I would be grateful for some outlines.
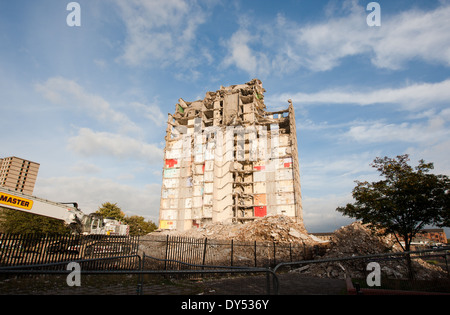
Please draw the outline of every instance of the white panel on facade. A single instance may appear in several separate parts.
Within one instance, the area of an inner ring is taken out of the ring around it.
[[[171,169],[164,169],[164,178],[178,178],[180,175],[180,169],[178,168],[173,168]]]
[[[203,190],[204,190],[203,186],[194,186],[193,189],[193,196],[201,197],[203,194]]]
[[[206,218],[211,218],[212,216],[212,206],[204,206],[203,209],[203,216]]]
[[[172,150],[167,150],[165,154],[166,159],[176,159],[180,157],[182,153],[182,149],[170,149]]]
[[[204,177],[204,181],[207,182],[212,182],[214,179],[214,173],[210,171],[205,171]]]
[[[197,208],[202,207],[203,203],[203,198],[201,197],[195,196],[191,199],[193,199],[193,208]]]
[[[169,199],[170,201],[170,208],[173,209],[177,209],[178,207],[178,199],[176,199],[172,198],[174,199]]]
[[[160,216],[161,214],[160,220],[176,220],[177,218],[177,210],[162,210]]]
[[[276,192],[292,192],[294,191],[293,182],[292,180],[288,181],[289,180],[284,180],[280,181],[277,181],[275,182]]]
[[[288,169],[290,168],[286,169],[278,169],[275,174],[275,179],[278,180],[292,180],[293,178],[293,176],[292,169]]]
[[[277,214],[280,215],[284,215],[294,217],[295,215],[295,205],[282,205],[284,206],[277,205],[276,208]]]
[[[170,207],[170,199],[161,199],[161,208],[164,209],[169,209]]]
[[[163,181],[163,187],[166,188],[177,188],[179,184],[179,179],[177,178],[174,179],[170,178],[164,178]]]
[[[213,195],[211,194],[205,194],[203,197],[203,206],[210,205],[212,206],[213,202]]]
[[[202,175],[194,175],[193,178],[193,185],[196,186],[202,186],[204,182],[204,176]]]
[[[195,174],[203,174],[204,170],[204,165],[200,164],[195,164]]]
[[[279,137],[279,146],[289,146],[289,135],[287,134],[280,134]]]
[[[265,194],[266,192],[266,183],[264,182],[255,182],[253,186],[254,193],[257,194]]]
[[[293,192],[289,192],[287,193],[280,193],[276,194],[276,201],[277,205],[285,205],[294,204],[295,201]]]
[[[198,207],[196,208],[192,208],[191,211],[191,219],[201,219],[202,217],[202,207]]]
[[[279,157],[289,155],[291,154],[291,148],[289,147],[279,147],[278,150],[278,155]]]
[[[264,182],[266,179],[266,172],[264,171],[260,171],[258,172],[254,172],[253,175],[253,181],[256,182]]]
[[[213,171],[214,169],[214,161],[205,161],[205,171]]]
[[[214,160],[215,156],[214,153],[214,149],[209,147],[205,150],[204,159],[205,161],[209,161]]]
[[[166,199],[174,198],[178,198],[178,190],[176,189],[171,189],[166,188],[162,189],[162,198],[168,198]]]
[[[214,188],[214,184],[211,182],[207,182],[209,183],[205,183],[204,188],[204,192],[205,194],[212,193],[213,193]]]

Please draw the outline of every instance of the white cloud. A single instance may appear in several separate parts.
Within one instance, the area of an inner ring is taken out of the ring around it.
[[[430,12],[426,12],[412,9],[392,17],[382,22],[382,36],[375,37],[371,47],[376,55],[372,60],[377,67],[396,69],[401,67],[403,63],[415,58],[419,58],[429,62],[442,64],[450,67],[450,24],[447,22],[450,15],[450,5],[447,3]]]
[[[164,1],[152,0],[132,0],[130,1],[116,1],[121,16],[125,24],[127,32],[127,36],[125,40],[124,54],[119,58],[129,65],[136,66],[146,65],[151,62],[156,62],[164,64],[173,63],[182,64],[186,62],[186,58],[198,58],[194,54],[190,54],[194,43],[196,39],[196,33],[199,26],[205,22],[206,11],[195,1],[171,0]]]
[[[129,105],[133,107],[137,110],[137,111],[141,113],[147,118],[151,121],[157,126],[164,126],[167,120],[167,116],[163,114],[161,110],[158,106],[154,105],[149,105],[143,104],[139,102],[133,102]]]
[[[344,206],[348,203],[353,203],[354,201],[351,195],[351,190],[350,192],[340,195],[333,195],[335,194],[321,196],[320,198],[316,198],[304,197],[302,201],[303,209],[303,221],[308,232],[332,232],[341,226],[347,225],[355,220],[351,218],[345,217],[340,213],[336,211],[336,208],[340,206]]]
[[[450,14],[450,5],[443,5],[430,12],[416,9],[407,10],[398,14],[385,14],[382,10],[382,18],[381,27],[369,27],[366,23],[367,12],[364,7],[353,6],[349,15],[339,18],[332,18],[325,22],[315,24],[301,28],[295,44],[299,47],[306,47],[309,67],[314,70],[328,70],[338,65],[342,58],[359,54],[369,54],[374,65],[381,68],[398,69],[402,67],[404,63],[417,58],[428,62],[439,63],[450,67],[450,24],[446,22]]]
[[[406,86],[397,88],[389,88],[374,90],[368,90],[365,92],[351,90],[344,88],[325,90],[315,93],[301,93],[275,95],[267,98],[276,102],[285,101],[290,98],[294,101],[294,105],[323,104],[356,104],[361,106],[388,103],[399,104],[402,109],[413,110],[421,109],[432,104],[437,104],[448,103],[450,99],[450,78],[441,82],[433,83],[418,83],[410,84]]]
[[[417,162],[418,160],[423,159],[428,162],[434,162],[434,168],[433,173],[440,174],[445,174],[450,176],[450,154],[449,150],[450,146],[450,140],[446,139],[432,145],[417,147],[411,147],[406,150],[406,152],[410,153],[410,157],[411,161]]]
[[[116,126],[118,130],[125,132],[139,132],[140,128],[133,123],[126,115],[112,108],[111,104],[101,97],[90,93],[84,90],[84,88],[74,81],[60,77],[52,77],[42,84],[40,83],[35,85],[36,90],[40,93],[47,99],[53,103],[66,106],[76,111],[80,111],[88,116],[91,116],[105,124]]]
[[[448,138],[450,136],[450,132],[445,125],[445,121],[439,117],[434,117],[426,123],[412,123],[404,122],[400,124],[388,124],[380,122],[372,122],[351,127],[346,136],[359,142],[368,143],[384,143],[401,141],[402,142],[411,142],[411,143],[431,145]]]
[[[161,187],[160,184],[149,184],[142,187],[135,187],[119,183],[111,179],[106,179],[84,176],[78,177],[54,177],[48,178],[38,177],[37,184],[34,191],[35,195],[58,202],[77,202],[82,211],[87,214],[96,211],[105,202],[117,203],[127,216],[138,215],[157,223],[159,215],[159,204]]]
[[[260,52],[256,52],[250,47],[250,43],[260,40],[255,35],[251,34],[245,29],[241,29],[232,35],[229,41],[227,41],[226,46],[228,48],[229,54],[224,58],[223,65],[226,67],[233,65],[253,75],[266,73],[269,65],[265,54]]]
[[[321,195],[325,192],[332,191],[338,194],[342,194],[350,192],[354,186],[354,181],[363,177],[368,180],[373,177],[375,173],[374,169],[369,165],[378,154],[373,152],[362,152],[362,153],[346,155],[338,154],[328,157],[317,158],[307,162],[300,161],[300,170],[302,190],[307,193],[307,198],[316,197]]]
[[[101,172],[101,168],[93,164],[87,163],[83,161],[78,161],[77,163],[70,168],[70,170],[76,172],[76,173],[91,174],[99,173]]]
[[[342,15],[342,10],[335,12],[331,11],[334,15],[328,12],[326,20],[305,24],[299,24],[280,15],[270,22],[271,27],[262,26],[255,17],[246,16],[241,19],[252,21],[247,23],[232,35],[229,41],[229,53],[225,59],[227,65],[232,65],[253,75],[254,69],[264,69],[270,73],[287,73],[304,68],[313,71],[327,71],[338,66],[343,58],[359,55],[365,55],[377,68],[400,69],[408,62],[416,59],[446,66],[450,66],[450,25],[448,21],[450,14],[450,4],[444,3],[434,10],[430,11],[415,9],[408,10],[395,14],[388,14],[382,10],[382,21],[380,27],[369,27],[366,22],[367,13],[365,6],[359,6],[356,1],[345,1],[342,7],[346,10],[346,15]],[[273,60],[269,64],[266,60]]]
[[[68,142],[68,148],[84,156],[108,156],[123,159],[129,159],[142,161],[148,163],[160,163],[163,158],[163,150],[153,144],[148,144],[130,137],[106,132],[96,132],[88,128],[81,128],[78,135],[70,138]]]

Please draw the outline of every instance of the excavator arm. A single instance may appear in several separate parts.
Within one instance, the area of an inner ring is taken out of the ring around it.
[[[82,230],[81,226],[83,219],[86,215],[81,211],[78,208],[76,203],[72,203],[73,206],[63,203],[59,203],[40,198],[33,196],[27,195],[11,190],[0,187],[0,206],[9,209],[16,210],[61,220],[76,230]]]
[[[105,219],[101,216],[93,213],[86,215],[79,209],[77,202],[65,203],[59,203],[33,196],[23,194],[19,192],[0,187],[0,206],[6,208],[44,216],[64,221],[72,230],[75,234],[96,234],[119,235],[129,235],[129,226],[116,220],[107,218]]]

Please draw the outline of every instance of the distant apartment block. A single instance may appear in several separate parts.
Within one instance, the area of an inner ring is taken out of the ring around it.
[[[264,90],[260,80],[255,79],[247,83],[221,88],[215,92],[207,92],[204,99],[188,103],[182,99],[175,105],[175,114],[169,114],[165,140],[166,140],[160,208],[160,228],[182,231],[211,222],[243,222],[271,215],[286,215],[298,222],[302,222],[302,209],[299,166],[294,109],[290,99],[288,108],[278,111],[268,112],[264,103]]]
[[[36,180],[40,164],[13,156],[11,157],[0,158],[0,186],[26,194],[31,195],[33,194],[34,187]]]
[[[415,239],[412,241],[418,241],[425,240],[437,243],[447,244],[447,238],[444,229],[440,228],[431,228],[429,229],[424,229],[420,231],[417,233]]]

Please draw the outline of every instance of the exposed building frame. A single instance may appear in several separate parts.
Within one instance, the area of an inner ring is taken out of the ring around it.
[[[290,100],[287,110],[268,112],[264,103],[264,89],[260,80],[255,79],[245,84],[222,87],[217,92],[207,92],[204,99],[193,102],[187,102],[182,99],[175,105],[175,114],[169,114],[166,133],[165,162],[163,173],[160,210],[160,228],[182,231],[211,222],[243,222],[270,215],[282,214],[293,218],[298,222],[303,222],[299,165],[294,108]]]

